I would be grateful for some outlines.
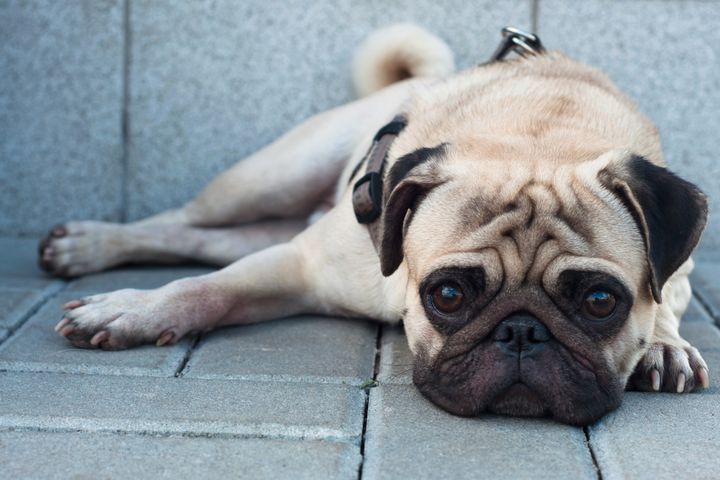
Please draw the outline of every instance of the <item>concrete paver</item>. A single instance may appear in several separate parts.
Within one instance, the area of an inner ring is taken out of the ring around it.
[[[58,287],[63,283],[43,274],[37,266],[37,254],[38,238],[30,237],[0,237],[0,288],[7,289],[30,289],[39,290],[53,286]]]
[[[703,301],[710,311],[715,321],[720,322],[720,261],[699,261],[691,275],[692,284],[695,292]]]
[[[408,345],[402,326],[391,327],[383,325],[382,330],[381,347],[379,363],[378,381],[383,384],[412,384],[413,357]]]
[[[422,396],[412,385],[382,385],[371,390],[368,426],[365,448],[366,457],[363,477],[368,479],[389,478],[492,478],[496,479],[543,478],[555,479],[559,478],[596,479],[597,475],[582,429],[562,425],[545,420],[487,416],[474,419],[453,416],[438,409]]]
[[[222,479],[226,478],[281,479],[355,479],[361,459],[358,446],[334,442],[241,438],[168,437],[128,435],[115,435],[102,433],[70,432],[0,431],[0,460],[3,478],[48,480],[70,478],[102,478],[125,479],[152,478]]]
[[[49,373],[0,372],[0,428],[64,429],[94,431],[121,431],[137,433],[207,435],[215,434],[341,440],[359,444],[363,420],[364,391],[355,386],[282,382],[251,382],[247,381],[88,375]]]
[[[19,329],[0,349],[0,369],[19,371],[51,371],[73,373],[86,373],[124,375],[173,376],[180,367],[191,344],[191,339],[183,339],[175,345],[166,347],[157,347],[150,345],[124,351],[106,351],[75,348],[65,339],[55,333],[53,328],[62,316],[61,304],[77,296],[72,293],[63,292],[48,302]]]
[[[590,440],[604,479],[640,478],[673,479],[679,477],[701,479],[717,478],[718,466],[717,457],[713,455],[718,445],[718,419],[720,415],[720,393],[710,393],[684,395],[680,398],[674,394],[658,394],[628,393],[621,408],[603,419],[590,430]]]
[[[357,384],[373,376],[376,338],[378,326],[368,322],[345,319],[302,316],[259,324],[226,328],[205,335],[195,349],[184,373],[184,377],[223,378],[271,378],[276,379],[344,382]]]
[[[16,289],[0,288],[0,327],[10,328],[14,328],[25,319],[26,315],[32,308],[43,300],[44,296],[42,290],[29,289],[23,288]]]

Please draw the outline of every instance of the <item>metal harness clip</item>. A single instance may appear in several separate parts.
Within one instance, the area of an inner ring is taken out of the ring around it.
[[[535,35],[513,27],[506,27],[502,29],[503,39],[498,47],[491,57],[490,61],[498,61],[504,59],[511,51],[523,57],[530,55],[544,54],[545,50],[539,38]]]

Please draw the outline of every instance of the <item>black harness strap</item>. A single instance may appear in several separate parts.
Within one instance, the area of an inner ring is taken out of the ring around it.
[[[388,152],[397,135],[404,129],[407,123],[404,115],[398,115],[392,121],[381,128],[375,136],[370,148],[360,164],[366,163],[365,175],[354,184],[352,200],[354,212],[358,222],[362,224],[371,224],[378,219],[382,211],[383,177],[383,172]]]

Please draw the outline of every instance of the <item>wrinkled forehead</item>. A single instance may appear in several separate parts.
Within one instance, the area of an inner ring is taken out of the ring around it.
[[[629,272],[631,281],[640,283],[644,268],[644,249],[642,239],[630,214],[610,192],[605,191],[595,179],[598,165],[586,164],[554,164],[547,162],[482,160],[474,162],[454,162],[444,165],[448,181],[431,192],[416,208],[406,233],[405,250],[411,272],[419,278],[444,264],[481,262],[498,264],[492,270],[516,276],[516,281],[541,280],[541,276],[556,263],[572,264],[581,269],[598,268],[599,261],[607,270]],[[594,260],[593,266],[588,264],[589,258]]]

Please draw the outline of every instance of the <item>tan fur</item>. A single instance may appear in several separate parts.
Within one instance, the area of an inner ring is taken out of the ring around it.
[[[428,363],[441,356],[453,341],[430,324],[417,290],[425,277],[442,266],[483,266],[488,290],[497,291],[498,302],[479,332],[520,306],[549,316],[549,330],[583,356],[604,364],[623,387],[638,364],[643,376],[654,370],[679,379],[664,383],[685,391],[706,381],[706,367],[698,352],[678,335],[679,320],[691,296],[687,276],[693,265],[690,259],[664,284],[664,304],[658,305],[651,296],[643,236],[626,206],[598,180],[601,172],[623,162],[632,151],[661,166],[663,161],[657,130],[601,72],[554,52],[545,55],[477,67],[446,79],[405,80],[360,100],[314,117],[214,180],[199,196],[182,208],[124,228],[121,260],[145,259],[149,242],[157,254],[170,226],[194,229],[182,238],[195,239],[208,227],[229,227],[270,217],[306,216],[318,208],[312,224],[286,244],[269,235],[266,249],[245,257],[216,273],[171,284],[151,293],[127,290],[71,302],[58,331],[78,345],[122,348],[149,341],[174,342],[190,330],[263,320],[303,312],[311,312],[399,321],[405,310],[404,324],[411,350]],[[375,131],[398,112],[405,112],[409,124],[390,148],[386,173],[398,158],[419,148],[447,145],[443,160],[414,169],[403,182],[431,178],[437,185],[417,206],[405,223],[402,264],[390,277],[383,277],[367,228],[355,221],[351,200],[351,173],[368,148]],[[558,277],[567,270],[604,272],[623,282],[636,298],[628,319],[618,334],[595,345],[576,342],[583,336],[538,295],[558,290]],[[210,258],[209,247],[178,239],[171,258]],[[194,301],[212,305],[202,323],[187,305]],[[74,274],[108,266],[89,257]],[[61,239],[50,236],[48,249],[59,248]],[[43,250],[43,260],[54,269],[53,256]],[[424,38],[403,48],[419,48],[428,38]],[[231,237],[246,245],[248,239],[241,234]],[[369,79],[360,90],[374,90]],[[375,71],[373,81],[384,83]],[[64,243],[72,244],[72,231]]]
[[[455,71],[454,58],[453,53],[441,39],[412,24],[398,24],[375,31],[359,46],[355,53],[353,61],[353,80],[357,94],[362,97],[380,90],[393,83],[413,77],[427,77],[434,78],[447,76]]]

